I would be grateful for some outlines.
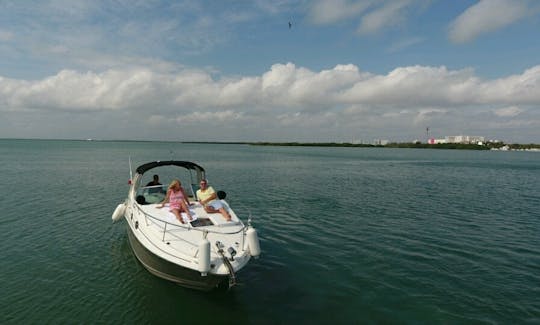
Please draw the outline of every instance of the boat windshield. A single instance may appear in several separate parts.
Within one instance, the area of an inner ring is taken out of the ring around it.
[[[138,189],[136,195],[136,199],[139,204],[150,204],[159,203],[163,201],[166,195],[167,185],[158,185],[154,186],[148,186],[142,187]]]
[[[137,173],[134,180],[133,186],[136,202],[142,205],[160,203],[165,199],[168,186],[173,180],[179,180],[181,183],[187,195],[190,199],[194,199],[199,181],[204,178],[204,169],[196,164],[191,162],[181,161],[157,161],[141,165],[136,169]],[[155,176],[157,176],[157,181],[164,185],[152,185]]]

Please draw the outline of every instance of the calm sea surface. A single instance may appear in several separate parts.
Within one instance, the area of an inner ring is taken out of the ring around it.
[[[3,179],[0,195],[2,211],[0,222],[0,324],[89,323],[121,324],[126,323],[291,323],[540,323],[540,153],[364,148],[263,147],[243,145],[200,145],[175,143],[19,140],[0,140],[0,169]],[[227,191],[229,203],[234,207],[243,203],[250,208],[261,239],[262,256],[237,274],[241,284],[228,292],[203,293],[186,289],[151,275],[138,262],[130,250],[124,221],[113,224],[110,217],[114,209],[127,196],[129,173],[128,156],[135,166],[148,161],[173,159],[194,161],[205,167],[213,187]]]

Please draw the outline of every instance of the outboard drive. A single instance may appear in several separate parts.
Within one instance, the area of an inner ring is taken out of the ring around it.
[[[215,243],[218,250],[218,252],[222,258],[224,264],[227,268],[229,272],[229,288],[233,287],[236,283],[236,279],[233,266],[231,264],[229,260],[225,255],[223,250],[224,246],[219,240]]]

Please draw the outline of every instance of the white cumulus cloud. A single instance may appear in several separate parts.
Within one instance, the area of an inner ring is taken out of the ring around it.
[[[352,64],[337,65],[332,68],[315,71],[289,63],[272,65],[270,69],[260,75],[217,78],[205,70],[153,70],[147,67],[136,67],[106,70],[102,72],[63,70],[54,75],[38,80],[0,78],[0,110],[7,121],[23,121],[38,128],[47,124],[37,116],[78,116],[91,113],[92,119],[101,119],[127,127],[131,123],[146,123],[146,133],[164,137],[179,131],[194,137],[200,131],[199,125],[209,125],[212,132],[250,139],[262,134],[275,138],[305,136],[312,139],[315,134],[325,138],[337,132],[353,134],[362,130],[373,132],[386,132],[399,129],[406,133],[427,123],[444,124],[451,130],[459,125],[477,123],[476,128],[501,125],[496,123],[501,116],[511,120],[519,116],[531,128],[540,123],[540,66],[532,67],[519,74],[488,80],[477,77],[472,69],[451,70],[443,66],[407,66],[394,69],[386,74],[369,73]],[[492,111],[493,122],[486,120],[485,111]],[[88,128],[88,122],[81,119],[81,128]],[[114,138],[126,137],[128,130]],[[76,129],[75,119],[69,126]]]

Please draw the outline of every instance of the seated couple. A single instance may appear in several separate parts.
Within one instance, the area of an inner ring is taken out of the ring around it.
[[[221,213],[226,221],[231,221],[231,217],[230,215],[223,205],[221,201],[217,199],[217,195],[214,189],[210,185],[209,187],[206,179],[202,179],[200,183],[200,188],[196,194],[198,200],[204,208],[207,213]]]

